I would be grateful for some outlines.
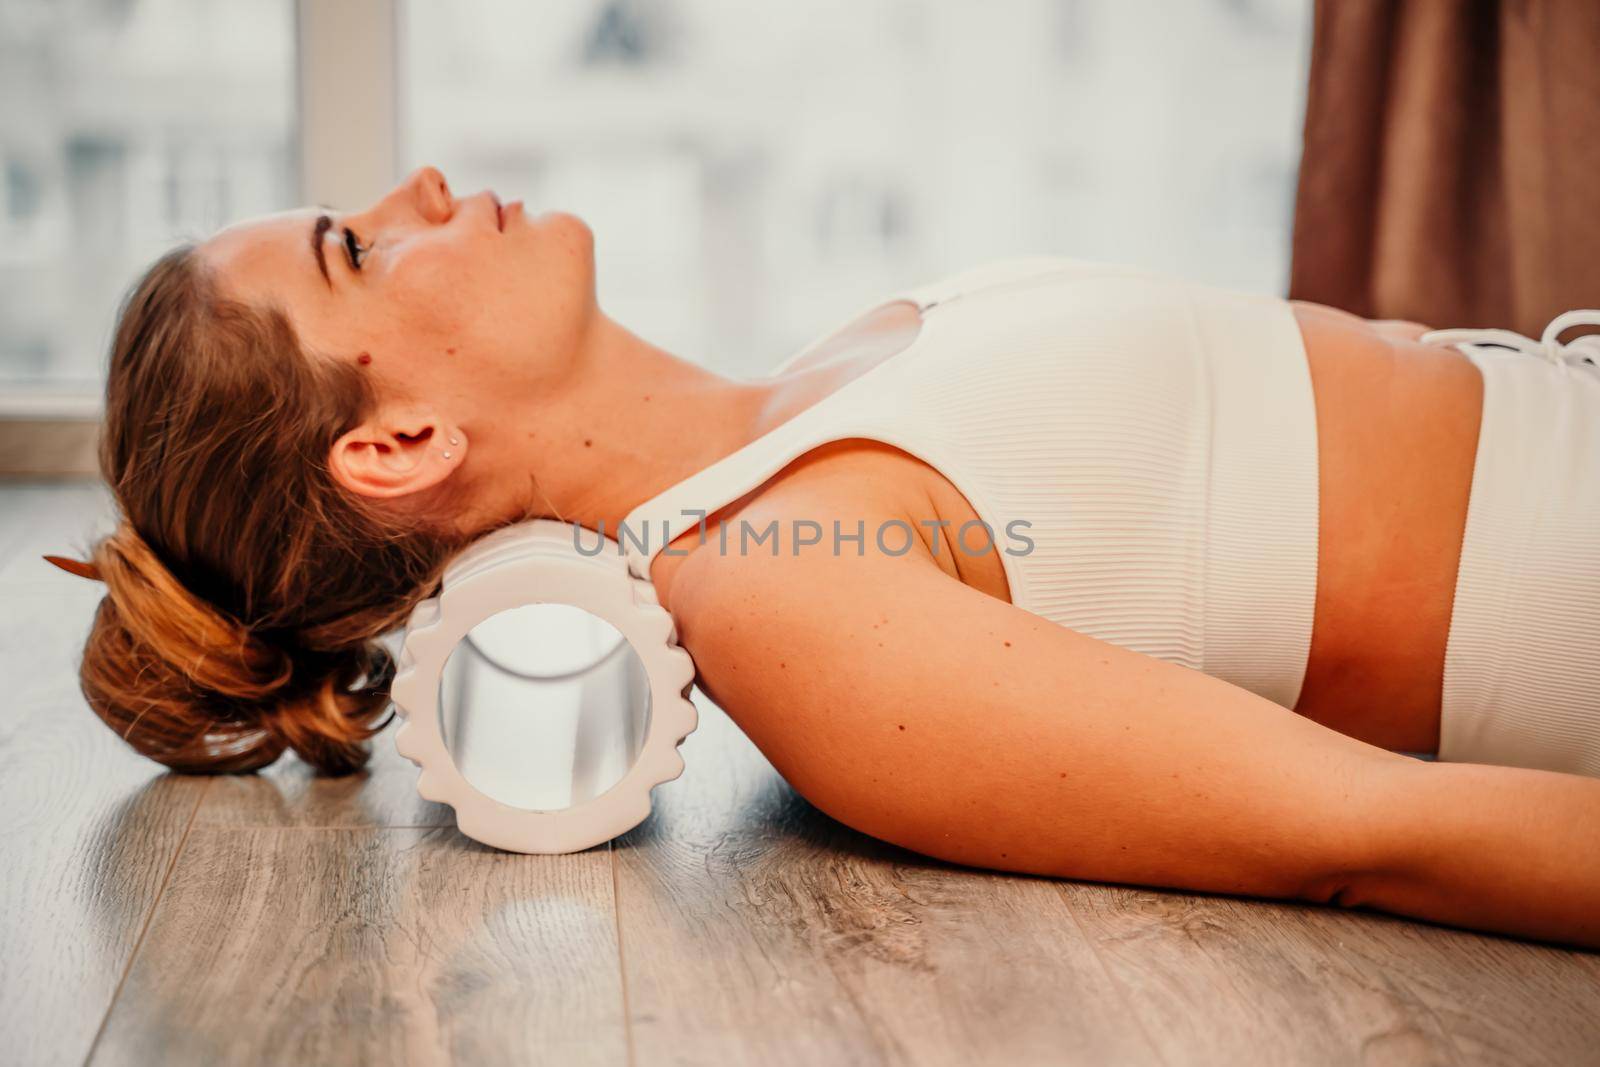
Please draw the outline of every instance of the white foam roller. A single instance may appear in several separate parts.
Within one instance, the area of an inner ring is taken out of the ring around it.
[[[678,777],[685,767],[677,747],[697,725],[697,711],[688,697],[695,670],[649,580],[633,576],[615,541],[583,529],[580,553],[572,524],[536,519],[503,528],[478,541],[452,560],[442,576],[440,593],[416,606],[405,629],[391,696],[404,722],[396,733],[397,751],[419,767],[418,793],[453,807],[460,832],[493,847],[524,853],[567,853],[589,848],[627,831],[648,817],[653,787]],[[524,673],[517,658],[536,644],[543,660],[538,673]],[[537,612],[542,628],[534,633],[528,605],[555,605]]]

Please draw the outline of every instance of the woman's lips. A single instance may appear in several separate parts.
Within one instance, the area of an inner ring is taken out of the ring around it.
[[[497,231],[504,234],[507,223],[514,217],[519,217],[523,209],[522,200],[516,199],[503,203],[495,192],[491,190],[485,190],[484,194],[492,205]]]

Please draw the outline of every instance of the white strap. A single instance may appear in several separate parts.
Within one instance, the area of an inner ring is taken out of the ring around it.
[[[1600,309],[1579,309],[1566,312],[1551,320],[1537,341],[1512,331],[1500,329],[1451,329],[1431,331],[1420,338],[1423,343],[1438,343],[1482,347],[1489,346],[1509,348],[1562,365],[1584,361],[1600,365],[1600,335],[1585,335],[1563,345],[1558,337],[1573,326],[1586,325],[1600,326]]]

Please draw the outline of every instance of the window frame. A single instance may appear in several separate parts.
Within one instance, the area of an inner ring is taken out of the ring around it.
[[[293,165],[299,202],[341,206],[368,203],[396,181],[399,157],[399,117],[398,50],[401,0],[293,0],[294,40]],[[94,452],[103,413],[102,392],[67,389],[0,394],[0,476],[46,477],[96,475]]]

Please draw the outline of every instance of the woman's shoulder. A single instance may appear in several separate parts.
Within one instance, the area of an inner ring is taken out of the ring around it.
[[[814,447],[754,488],[680,533],[651,561],[651,580],[662,604],[676,613],[682,602],[675,603],[677,584],[720,583],[725,576],[747,581],[752,570],[817,551],[875,551],[878,531],[886,524],[904,523],[915,533],[928,512],[937,474],[922,461],[890,445],[866,438],[845,438]],[[905,554],[928,551],[925,542],[914,536]]]

